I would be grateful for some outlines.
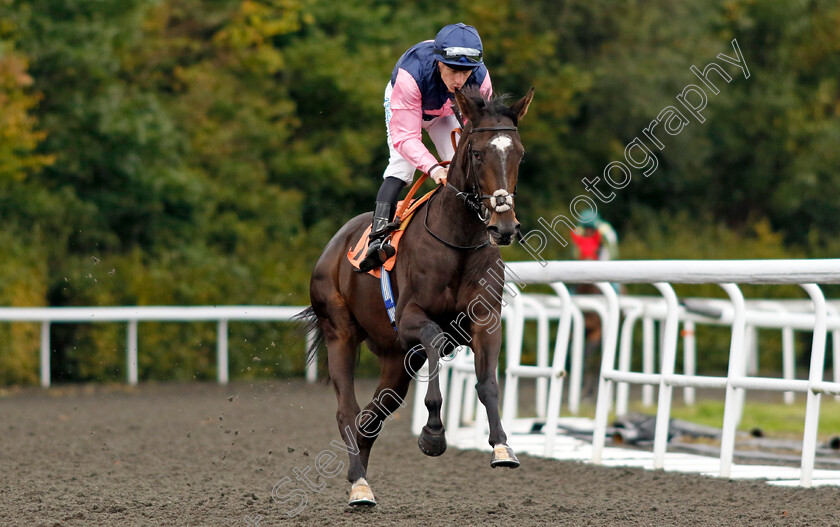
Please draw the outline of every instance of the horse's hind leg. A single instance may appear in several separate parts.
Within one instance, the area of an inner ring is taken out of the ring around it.
[[[373,494],[365,478],[370,454],[373,444],[381,431],[385,419],[390,417],[393,412],[405,405],[405,398],[411,378],[404,366],[402,356],[398,354],[380,355],[381,376],[379,384],[375,391],[372,401],[359,413],[357,420],[357,432],[359,455],[364,473],[361,478],[355,481],[351,490],[350,505],[374,505],[375,501]]]
[[[346,450],[349,456],[348,481],[354,484],[364,478],[365,470],[361,460],[357,437],[356,420],[360,410],[355,394],[354,377],[356,350],[363,337],[361,330],[352,319],[345,306],[331,302],[314,306],[327,344],[329,373],[338,401],[336,418],[340,434],[345,445],[337,445]]]
[[[372,400],[361,412],[358,429],[360,454],[363,467],[367,470],[370,451],[381,430],[386,418],[391,418],[391,414],[399,408],[405,406],[405,399],[411,378],[404,364],[404,358],[399,354],[387,354],[380,359],[381,374],[379,384],[376,389]]]

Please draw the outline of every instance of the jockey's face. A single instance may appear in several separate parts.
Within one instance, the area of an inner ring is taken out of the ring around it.
[[[456,89],[462,88],[473,71],[472,69],[460,70],[456,70],[438,61],[438,66],[441,77],[447,88],[450,93],[454,93]]]

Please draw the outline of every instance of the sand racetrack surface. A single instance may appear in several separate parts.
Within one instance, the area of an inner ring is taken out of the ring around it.
[[[335,398],[330,386],[292,380],[223,386],[211,384],[147,384],[134,388],[122,386],[71,386],[7,391],[0,396],[0,526],[138,526],[413,525],[724,526],[840,526],[840,490],[836,486],[810,489],[772,487],[760,481],[734,481],[625,468],[608,468],[522,456],[519,470],[489,468],[490,453],[450,449],[438,459],[422,455],[409,429],[411,403],[386,424],[371,456],[368,478],[380,504],[371,509],[351,509],[346,506],[349,487],[345,471],[333,478],[318,477],[314,469],[317,453],[332,449],[346,462],[345,454],[329,443],[339,438],[335,421]],[[295,480],[295,469],[307,473],[322,490],[306,493],[308,502],[294,518],[287,515],[298,503],[297,497],[285,504],[271,499],[273,486],[287,476],[291,481],[280,489],[279,497],[305,485]],[[363,380],[356,389],[362,406],[369,400],[375,383]]]

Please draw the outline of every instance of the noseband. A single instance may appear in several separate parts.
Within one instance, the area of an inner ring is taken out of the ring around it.
[[[470,140],[467,145],[467,151],[468,161],[466,179],[471,186],[473,192],[463,192],[449,182],[446,186],[451,187],[464,202],[465,206],[476,214],[479,220],[486,225],[490,220],[491,212],[484,204],[484,200],[489,200],[492,209],[501,213],[513,208],[513,198],[516,194],[516,189],[512,194],[502,189],[497,190],[491,195],[480,195],[480,187],[477,174],[473,165],[473,158],[469,154],[472,150]],[[517,126],[497,126],[493,127],[480,127],[469,130],[467,136],[477,132],[500,131],[518,131]]]

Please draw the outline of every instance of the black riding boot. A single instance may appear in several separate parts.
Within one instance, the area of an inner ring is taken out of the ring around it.
[[[395,250],[389,243],[384,243],[384,239],[387,237],[388,231],[386,227],[391,220],[391,207],[390,203],[377,201],[374,213],[372,228],[369,237],[369,241],[368,250],[365,257],[360,264],[360,271],[367,272],[380,266],[389,258],[394,255]]]
[[[382,265],[386,260],[395,254],[395,250],[389,243],[383,243],[388,234],[387,226],[392,220],[395,211],[397,199],[406,182],[394,177],[387,177],[383,182],[377,196],[371,232],[369,236],[369,247],[365,257],[360,263],[359,271],[366,272]]]

